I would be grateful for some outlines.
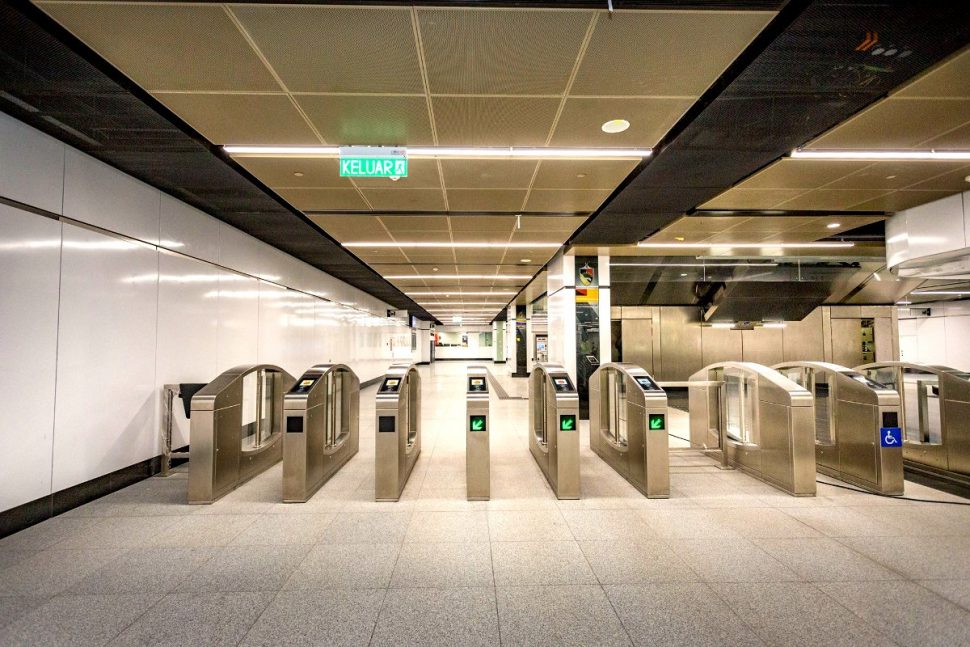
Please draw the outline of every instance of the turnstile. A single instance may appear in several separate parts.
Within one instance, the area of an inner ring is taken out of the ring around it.
[[[926,474],[964,485],[970,485],[970,373],[943,366],[924,365],[904,362],[882,362],[860,366],[855,369],[875,381],[896,389],[900,394],[902,413],[903,458],[905,468],[913,472]]]
[[[773,369],[751,362],[724,362],[710,365],[691,376],[689,382],[691,447],[713,450],[719,448],[723,467],[740,469],[790,494],[797,496],[814,496],[816,492],[816,474],[814,440],[814,407],[811,393]]]
[[[631,363],[608,363],[602,365],[592,374],[589,385],[590,393],[590,446],[592,450],[645,495],[649,498],[669,498],[669,442],[667,434],[667,398],[664,391],[643,368]]]
[[[238,366],[223,373],[196,393],[191,400],[190,453],[188,495],[189,504],[211,504],[242,483],[263,471],[282,458],[283,395],[294,384],[294,378],[281,367],[265,364]]]
[[[421,446],[420,377],[417,368],[412,364],[398,364],[390,367],[379,387],[376,398],[375,489],[375,500],[380,501],[395,501],[399,499],[419,455]]]
[[[341,364],[322,364],[311,367],[295,383],[284,398],[285,432],[283,446],[283,502],[305,502],[351,458],[359,451],[359,379],[349,367]]]
[[[488,500],[490,496],[490,450],[489,427],[489,396],[486,367],[480,366],[471,366],[467,368],[466,391],[466,492],[467,500]]]
[[[895,390],[872,380],[856,371],[830,363],[806,361],[802,362],[788,362],[774,366],[776,370],[812,393],[815,407],[815,454],[817,471],[877,493],[887,495],[903,495],[904,484],[902,442],[900,431],[900,398]]]
[[[541,468],[558,499],[580,499],[579,445],[579,401],[576,389],[564,368],[560,365],[545,363],[537,363],[529,379],[530,425],[529,443],[531,452]]]

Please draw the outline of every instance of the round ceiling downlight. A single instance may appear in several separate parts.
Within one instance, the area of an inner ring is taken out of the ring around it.
[[[615,119],[605,122],[601,127],[602,131],[609,134],[614,134],[622,132],[626,130],[630,127],[630,122],[624,119]]]

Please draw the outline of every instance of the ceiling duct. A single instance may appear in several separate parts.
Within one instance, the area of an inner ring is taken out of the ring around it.
[[[829,295],[830,284],[826,282],[807,281],[781,284],[774,282],[744,282],[724,283],[715,294],[712,302],[704,306],[704,320],[710,322],[767,321],[800,321],[825,302]]]

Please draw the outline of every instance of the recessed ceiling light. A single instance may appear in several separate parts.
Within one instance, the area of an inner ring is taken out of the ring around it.
[[[849,160],[893,160],[906,161],[913,160],[934,161],[957,160],[970,160],[970,151],[962,150],[848,150],[807,150],[795,149],[789,156],[794,159]]]
[[[609,134],[614,134],[622,132],[626,130],[630,127],[630,123],[624,119],[615,119],[605,122],[601,127],[602,131]]]
[[[512,296],[518,293],[511,291],[463,291],[459,292],[433,291],[404,292],[408,296],[470,296]]]
[[[579,173],[575,176],[578,178],[585,178],[586,176],[586,174],[584,173]]]
[[[890,175],[885,177],[887,178],[885,179],[890,179],[888,180],[894,179],[898,176],[895,175]]]
[[[439,270],[439,268],[437,267],[432,267],[432,271],[434,272],[438,272]]]
[[[295,172],[292,174],[296,177],[304,177],[304,173],[300,172]]]
[[[413,275],[390,275],[384,276],[385,279],[392,280],[421,279],[462,280],[462,279],[475,280],[527,280],[533,277],[530,275],[476,275],[472,274],[458,275],[431,274],[425,275],[415,274]]]
[[[970,291],[962,290],[923,290],[921,291],[915,291],[910,294],[912,295],[925,296],[923,295],[943,296],[947,295],[954,296],[961,296],[970,295]]]
[[[680,275],[681,277],[685,277],[689,275],[686,273],[681,273]]]
[[[675,240],[680,242],[685,241],[685,237],[683,236],[675,236]]]
[[[532,259],[527,258],[524,258],[520,259],[521,264],[522,263],[531,263],[532,261]]]
[[[492,242],[444,242],[410,241],[387,242],[381,241],[351,241],[342,243],[343,247],[370,248],[389,248],[393,247],[412,248],[528,248],[559,248],[563,244],[556,242],[504,242],[500,243]]]
[[[790,243],[772,243],[768,242],[754,243],[653,243],[641,242],[636,245],[642,248],[673,249],[704,248],[741,248],[746,249],[759,248],[774,249],[805,248],[817,248],[826,249],[849,248],[854,247],[854,243],[844,242]]]
[[[652,148],[577,148],[531,147],[414,147],[406,149],[407,158],[452,159],[514,158],[533,159],[641,159],[652,155]],[[254,157],[336,158],[340,156],[340,146],[281,146],[229,145],[222,148],[227,154]]]
[[[842,223],[831,223],[827,225],[828,230],[829,229],[836,229],[840,227]]]

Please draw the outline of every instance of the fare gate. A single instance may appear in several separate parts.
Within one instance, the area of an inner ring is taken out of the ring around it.
[[[284,398],[285,430],[283,446],[283,500],[288,503],[305,502],[347,462],[359,451],[359,402],[360,382],[355,373],[347,366],[340,364],[322,364],[311,367],[296,382]]]
[[[530,429],[529,439],[530,450],[546,477],[558,499],[580,499],[579,444],[579,402],[577,390],[562,365],[537,363],[529,379]]]
[[[870,379],[860,373],[835,364],[808,361],[782,363],[774,368],[812,393],[815,407],[815,451],[817,471],[879,494],[903,495],[904,486],[902,436],[900,429],[900,398],[896,391]]]
[[[294,384],[294,378],[281,367],[265,364],[238,366],[223,373],[196,393],[191,400],[190,452],[188,498],[191,504],[210,504],[282,459],[283,395]]]
[[[376,501],[398,501],[420,453],[421,445],[421,414],[420,376],[414,364],[398,364],[390,367],[380,385],[376,396],[375,497]]]
[[[689,378],[690,439],[692,447],[720,451],[722,467],[740,469],[794,496],[816,496],[816,473],[814,439],[814,407],[811,393],[773,369],[752,362],[724,362],[709,365]]]
[[[467,371],[466,390],[466,489],[468,500],[488,500],[490,496],[490,454],[489,421],[489,394],[486,368],[482,366],[470,366]]]
[[[600,366],[593,374],[590,381],[590,446],[592,450],[645,495],[649,498],[668,498],[670,493],[669,464],[669,442],[667,432],[667,397],[663,390],[643,368],[631,363],[608,363]]]

